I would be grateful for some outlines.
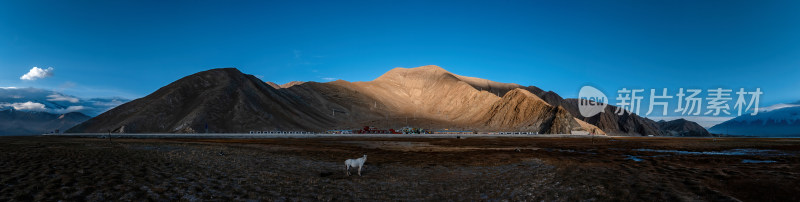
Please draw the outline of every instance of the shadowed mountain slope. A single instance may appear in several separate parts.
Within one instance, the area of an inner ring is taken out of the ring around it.
[[[69,132],[103,132],[112,131],[135,132],[182,132],[191,133],[208,131],[213,132],[240,132],[250,130],[284,130],[302,128],[320,130],[335,123],[333,119],[315,110],[310,101],[294,94],[275,89],[251,75],[246,75],[233,68],[224,68],[205,71],[185,77],[170,84],[145,97],[127,103],[117,107],[69,130]]]
[[[675,119],[677,120],[665,121],[661,121],[657,122],[661,129],[669,135],[676,136],[711,136],[711,134],[704,128],[698,124],[694,122],[683,119]]]

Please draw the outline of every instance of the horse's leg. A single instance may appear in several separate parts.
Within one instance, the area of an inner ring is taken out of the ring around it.
[[[361,170],[363,166],[359,166],[358,172],[359,176],[363,176],[361,174]]]

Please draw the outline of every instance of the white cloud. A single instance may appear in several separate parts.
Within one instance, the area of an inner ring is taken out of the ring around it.
[[[765,107],[759,109],[759,112],[766,112],[773,111],[779,109],[791,107],[796,107],[800,106],[800,104],[788,104],[783,103],[779,104],[776,104],[771,106]]]
[[[324,78],[320,78],[327,81],[332,81],[337,79],[338,78],[325,77]]]
[[[60,114],[72,112],[78,111],[86,109],[86,107],[82,106],[70,106],[65,109],[54,109],[53,112],[54,113]]]
[[[80,101],[78,100],[80,99],[73,97],[57,94],[47,95],[48,99],[46,100],[51,101],[67,101],[72,103],[76,103]]]
[[[0,87],[0,89],[18,89],[18,87]]]
[[[24,110],[41,111],[45,110],[45,106],[44,104],[27,101],[29,102],[19,103],[0,103],[0,107],[12,107],[16,110]]]
[[[37,67],[33,67],[33,68],[29,70],[30,71],[19,78],[22,80],[33,80],[40,79],[52,76],[54,68],[53,67],[49,67],[46,69],[39,68]]]
[[[85,107],[83,106],[70,106],[65,110],[70,111],[76,111],[85,109]]]

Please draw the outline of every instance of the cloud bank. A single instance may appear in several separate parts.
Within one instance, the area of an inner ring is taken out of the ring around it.
[[[0,103],[0,107],[11,107],[15,109],[16,110],[23,110],[38,111],[42,111],[46,110],[45,106],[44,104],[28,101],[29,102],[19,103]]]
[[[34,67],[29,70],[30,71],[19,78],[22,80],[33,80],[40,79],[52,76],[53,74],[54,68],[52,67],[48,67],[47,69],[37,68],[39,67]]]
[[[79,112],[91,116],[95,116],[124,103],[129,101],[128,99],[116,97],[108,98],[94,98],[84,99],[50,90],[33,88],[10,88],[0,87],[0,111],[11,109],[23,111],[38,111],[59,114],[74,112]]]
[[[70,106],[65,109],[51,109],[52,113],[61,114],[72,112],[81,111],[87,109],[86,107],[78,105],[79,106]]]
[[[67,96],[59,94],[53,94],[46,96],[49,98],[46,100],[51,101],[66,101],[71,103],[75,103],[79,102],[79,99],[74,97]]]

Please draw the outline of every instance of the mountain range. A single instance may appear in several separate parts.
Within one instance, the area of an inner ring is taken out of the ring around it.
[[[756,115],[746,114],[724,122],[714,126],[708,129],[711,133],[740,136],[770,136],[774,137],[795,136],[800,136],[800,101],[791,103],[778,104],[763,108]]]
[[[0,111],[0,136],[21,135],[36,135],[53,132],[62,132],[74,126],[91,118],[79,112],[72,112],[61,114],[54,114],[46,112],[34,111],[23,111],[12,109],[9,109]]]
[[[32,88],[0,87],[0,135],[35,135],[57,131],[62,132],[86,120],[107,110],[129,101],[128,99],[120,98],[96,98],[84,99],[51,90]]]
[[[187,76],[169,84],[146,96],[121,105],[72,128],[67,132],[105,132],[109,131],[191,133],[213,132],[224,133],[270,130],[288,131],[297,130],[319,132],[332,129],[356,129],[365,126],[375,126],[381,128],[397,128],[408,126],[440,130],[503,131],[526,131],[544,133],[568,133],[579,131],[601,134],[626,135],[671,135],[660,128],[656,122],[627,112],[621,115],[616,114],[614,105],[607,107],[606,112],[592,117],[584,117],[578,112],[576,99],[564,99],[552,91],[545,91],[533,86],[523,86],[511,83],[503,83],[453,74],[440,67],[431,65],[414,68],[395,68],[372,81],[360,82],[351,82],[340,80],[325,83],[311,82],[293,82],[282,85],[264,81],[233,68],[212,69]],[[702,128],[688,127],[684,130],[706,130]]]

